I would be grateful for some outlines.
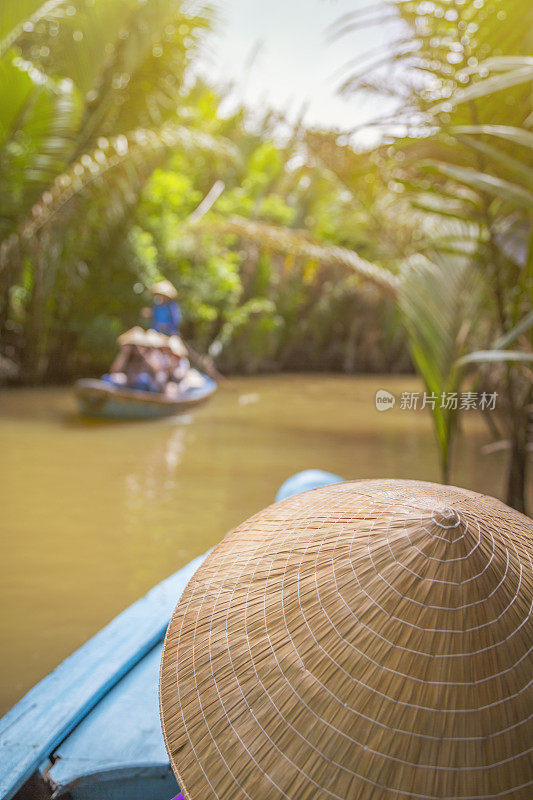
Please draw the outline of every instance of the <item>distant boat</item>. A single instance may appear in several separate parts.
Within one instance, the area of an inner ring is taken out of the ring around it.
[[[172,397],[168,397],[161,393],[144,391],[120,387],[101,380],[83,379],[76,382],[74,389],[81,413],[87,416],[114,419],[142,419],[157,418],[172,415],[186,411],[206,401],[217,389],[217,381],[195,370],[190,370],[179,385],[179,391]]]
[[[179,792],[164,745],[159,716],[158,677],[164,635],[173,610],[185,587],[205,558],[204,554],[161,583],[123,612],[28,692],[0,721],[0,800],[43,800],[68,796],[74,800],[168,800]],[[343,480],[331,474],[312,470],[294,476],[284,483],[276,497],[281,500],[305,490]]]

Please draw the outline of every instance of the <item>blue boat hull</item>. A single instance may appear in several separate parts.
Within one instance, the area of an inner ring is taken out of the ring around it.
[[[284,482],[278,491],[276,497],[277,502],[288,498],[294,495],[320,487],[337,483],[342,482],[343,478],[333,473],[315,469],[308,469],[293,475]]]
[[[185,412],[206,401],[217,390],[217,383],[207,376],[201,374],[202,384],[187,388],[174,398],[170,399],[158,393],[119,388],[99,380],[79,380],[75,386],[75,392],[81,413],[86,416],[99,418],[131,420],[136,419],[155,419]]]

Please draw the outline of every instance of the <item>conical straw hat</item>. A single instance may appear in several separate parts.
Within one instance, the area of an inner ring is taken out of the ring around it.
[[[165,741],[181,790],[187,800],[415,800],[487,800],[491,798],[530,799],[532,795],[533,766],[529,749],[533,741],[530,649],[532,638],[530,616],[533,587],[531,564],[532,521],[491,498],[460,489],[419,482],[385,480],[337,484],[295,496],[274,505],[237,527],[210,555],[188,585],[169,626],[162,660],[160,694]]]
[[[185,357],[188,355],[188,351],[183,341],[179,336],[175,335],[170,335],[168,339],[167,345],[173,354],[180,357]]]
[[[177,290],[171,282],[165,279],[156,283],[152,285],[151,290],[152,294],[159,294],[164,296],[171,300],[177,299],[178,294]]]
[[[117,340],[121,345],[125,345],[130,344],[141,346],[145,345],[146,341],[146,335],[144,330],[139,326],[135,326],[125,332],[119,336]]]
[[[168,346],[168,341],[169,337],[159,332],[154,329],[149,329],[144,332],[145,337],[144,342],[145,346],[155,348],[159,348]]]

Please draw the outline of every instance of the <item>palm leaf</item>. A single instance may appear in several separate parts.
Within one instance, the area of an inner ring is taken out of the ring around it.
[[[392,296],[396,296],[400,286],[398,278],[390,271],[366,260],[352,250],[336,246],[325,246],[313,242],[301,231],[275,227],[263,222],[253,221],[240,217],[234,216],[230,218],[212,217],[203,225],[214,230],[251,239],[264,247],[277,252],[288,253],[325,263],[340,265],[364,278]]]
[[[525,333],[533,327],[533,311],[531,311],[507,333],[498,339],[494,344],[494,349],[503,349],[516,340],[520,336]]]
[[[430,160],[426,160],[421,166],[430,169],[479,191],[491,194],[504,201],[521,206],[529,210],[533,210],[533,192],[511,182],[483,172],[467,167],[463,167],[453,164]]]
[[[533,327],[533,311],[531,311],[507,333],[499,338],[494,344],[492,349],[488,350],[475,351],[460,358],[457,362],[458,367],[479,363],[528,362],[533,363],[533,353],[521,351],[509,351],[505,349],[517,339]]]
[[[56,11],[65,4],[66,0],[48,0],[44,3],[39,0],[18,0],[14,2],[10,0],[5,0],[0,6],[0,58],[4,55],[17,41],[24,33],[33,31],[38,22],[44,19],[52,19],[57,18]]]
[[[435,407],[431,409],[439,448],[443,480],[448,478],[450,448],[457,418],[457,409],[441,407],[440,403],[443,393],[457,393],[460,383],[460,374],[456,362],[464,348],[478,311],[477,279],[471,260],[460,256],[447,256],[441,253],[433,253],[432,259],[418,256],[407,259],[402,268],[399,302],[403,323],[408,334],[410,350],[417,369],[424,381],[428,392],[438,398]]]
[[[464,366],[469,364],[486,363],[517,362],[524,362],[533,363],[533,353],[518,351],[496,350],[484,350],[471,353],[461,358],[457,362],[457,366]]]
[[[169,119],[175,120],[178,96],[186,70],[205,30],[209,28],[212,18],[210,10],[201,3],[191,6],[183,0],[154,0],[144,3],[133,0],[110,0],[94,3],[89,0],[79,0],[75,14],[62,18],[53,48],[46,57],[41,58],[41,68],[52,75],[69,75],[85,98],[85,112],[78,138],[78,155],[93,147],[99,135],[110,135],[140,127],[160,127]],[[49,44],[46,33],[36,34],[26,44],[33,51],[34,45]]]
[[[491,77],[478,81],[463,89],[458,90],[449,98],[432,106],[431,110],[433,114],[437,114],[443,111],[449,111],[455,106],[469,102],[476,99],[485,98],[494,94],[518,85],[531,82],[533,79],[533,66],[527,65],[522,67],[510,70],[501,74],[493,75]]]
[[[0,132],[0,214],[3,219],[4,232],[11,227],[10,220],[15,220],[21,214],[28,213],[29,207],[43,190],[67,164],[74,145],[74,135],[80,116],[79,98],[71,82],[53,80],[44,75],[30,63],[18,58],[6,57],[0,59],[0,107],[3,111]]]
[[[527,187],[533,186],[533,170],[526,164],[524,159],[518,159],[501,149],[493,146],[485,142],[465,136],[458,135],[457,139],[469,148],[482,155],[484,164],[490,164],[496,171],[500,171],[504,173],[505,177],[509,176],[509,179],[525,182]]]
[[[182,126],[166,125],[158,131],[150,129],[140,129],[108,139],[101,139],[97,148],[89,153],[83,154],[67,171],[56,177],[52,186],[45,192],[34,206],[31,218],[24,221],[18,231],[23,238],[29,238],[46,225],[50,224],[75,199],[83,199],[97,194],[109,195],[112,187],[121,197],[131,195],[129,202],[133,201],[145,179],[169,152],[179,150],[194,152],[208,152],[231,159],[237,158],[236,150],[231,143]]]
[[[453,135],[476,135],[480,134],[492,136],[532,149],[533,149],[533,133],[523,128],[501,125],[484,125],[460,125],[449,128],[449,132]]]

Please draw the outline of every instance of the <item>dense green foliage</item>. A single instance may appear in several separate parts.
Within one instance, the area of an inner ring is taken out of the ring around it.
[[[235,148],[222,136],[213,137],[204,121],[202,96],[198,97],[188,75],[203,35],[211,23],[212,12],[207,7],[191,15],[179,0],[80,0],[74,4],[54,0],[39,7],[39,2],[3,3],[0,24],[0,105],[1,111],[0,138],[0,280],[1,290],[0,324],[4,353],[21,364],[23,377],[30,380],[68,374],[85,354],[88,367],[94,356],[105,362],[114,349],[114,336],[139,305],[133,290],[139,275],[130,244],[138,239],[132,225],[134,209],[149,177],[174,151],[212,158],[212,170],[236,157]]]
[[[480,389],[499,392],[499,413],[487,418],[494,432],[511,448],[507,501],[523,510],[527,463],[527,440],[532,394],[533,206],[533,116],[532,91],[533,8],[520,0],[463,0],[459,2],[394,2],[383,3],[382,13],[396,12],[405,25],[388,64],[403,87],[403,108],[396,113],[387,170],[393,187],[408,204],[409,213],[417,215],[425,234],[414,255],[408,255],[399,268],[403,278],[400,301],[415,364],[432,392],[457,391],[463,383],[467,366],[476,365],[475,378]],[[449,451],[458,418],[457,410],[435,409],[434,415],[444,474],[448,475]],[[382,72],[366,64],[365,75],[350,75],[343,86],[348,93],[370,87],[379,91]],[[376,24],[364,10],[357,17],[357,25]],[[391,119],[378,121],[385,135],[391,131]],[[398,135],[398,123],[404,124],[407,134]],[[341,31],[355,20],[342,20]]]
[[[531,103],[533,10],[527,0],[389,0],[365,6],[339,20],[331,35],[344,36],[391,18],[397,20],[398,38],[387,53],[369,53],[348,67],[342,89],[348,98],[376,91],[397,102],[396,112],[375,121],[379,144],[362,152],[336,133],[296,127],[284,135],[274,114],[250,121],[245,108],[223,119],[216,93],[196,77],[194,66],[214,15],[208,5],[191,16],[182,0],[48,0],[7,0],[0,15],[0,329],[3,355],[18,365],[24,380],[55,379],[106,368],[120,330],[137,322],[151,283],[162,275],[176,283],[185,316],[184,335],[198,350],[210,352],[222,370],[251,372],[277,369],[400,370],[414,365],[432,394],[455,393],[466,385],[500,393],[499,412],[486,417],[492,431],[511,452],[507,500],[522,509],[527,465],[527,431],[531,405],[532,315],[533,108]],[[436,405],[433,414],[444,479],[448,474],[458,409]],[[209,213],[198,220],[195,210],[219,179],[226,187]]]
[[[302,150],[302,142],[295,140],[283,148],[273,144],[268,118],[256,134],[245,133],[239,125],[225,132],[239,148],[240,158],[225,175],[226,187],[206,225],[198,229],[186,225],[187,219],[215,176],[205,183],[206,165],[176,155],[165,169],[155,171],[136,210],[135,239],[137,259],[146,261],[142,282],[148,286],[156,266],[178,286],[186,320],[184,332],[197,348],[215,353],[219,367],[230,372],[287,368],[356,370],[371,371],[410,368],[394,305],[343,266],[323,262],[316,258],[279,252],[228,232],[221,236],[216,223],[238,215],[276,226],[306,227],[318,242],[345,241],[352,227],[353,209],[344,191],[313,164],[305,162],[294,169],[289,166],[294,155]]]
[[[328,167],[350,194],[359,216],[352,223],[352,240],[345,244],[396,276],[395,296],[414,364],[431,394],[438,398],[455,394],[465,385],[499,394],[498,413],[485,416],[491,431],[510,452],[507,497],[510,503],[523,510],[527,466],[528,430],[532,400],[533,190],[532,36],[533,8],[520,0],[503,5],[496,0],[391,1],[364,7],[340,20],[334,33],[342,36],[392,17],[401,22],[402,33],[389,54],[368,54],[344,83],[343,90],[349,95],[365,91],[384,93],[399,100],[394,114],[375,121],[383,143],[367,152],[355,152],[332,134],[307,134],[306,145],[318,164]],[[444,479],[448,478],[451,449],[460,409],[438,403],[432,408]],[[227,226],[269,246],[276,239],[272,231],[239,220]],[[286,232],[279,237],[280,248],[304,252],[300,238],[287,239]],[[349,254],[336,254],[347,268],[362,271]],[[378,283],[386,286],[381,273]]]
[[[350,197],[326,169],[319,169],[305,151],[305,132],[297,129],[289,142],[273,143],[278,122],[272,114],[249,124],[244,108],[229,119],[219,118],[217,94],[193,77],[203,34],[213,22],[209,7],[191,18],[176,0],[81,0],[19,6],[8,2],[2,29],[2,118],[0,215],[2,303],[0,317],[3,354],[19,364],[22,380],[63,379],[78,373],[104,371],[112,356],[119,330],[138,321],[150,284],[163,274],[177,284],[185,318],[185,335],[197,349],[215,354],[220,369],[246,372],[287,368],[382,370],[410,368],[394,306],[342,267],[277,254],[212,230],[191,228],[187,223],[193,210],[220,177],[227,186],[215,209],[223,219],[234,214],[278,225],[307,228],[318,241],[359,247],[361,235]]]

